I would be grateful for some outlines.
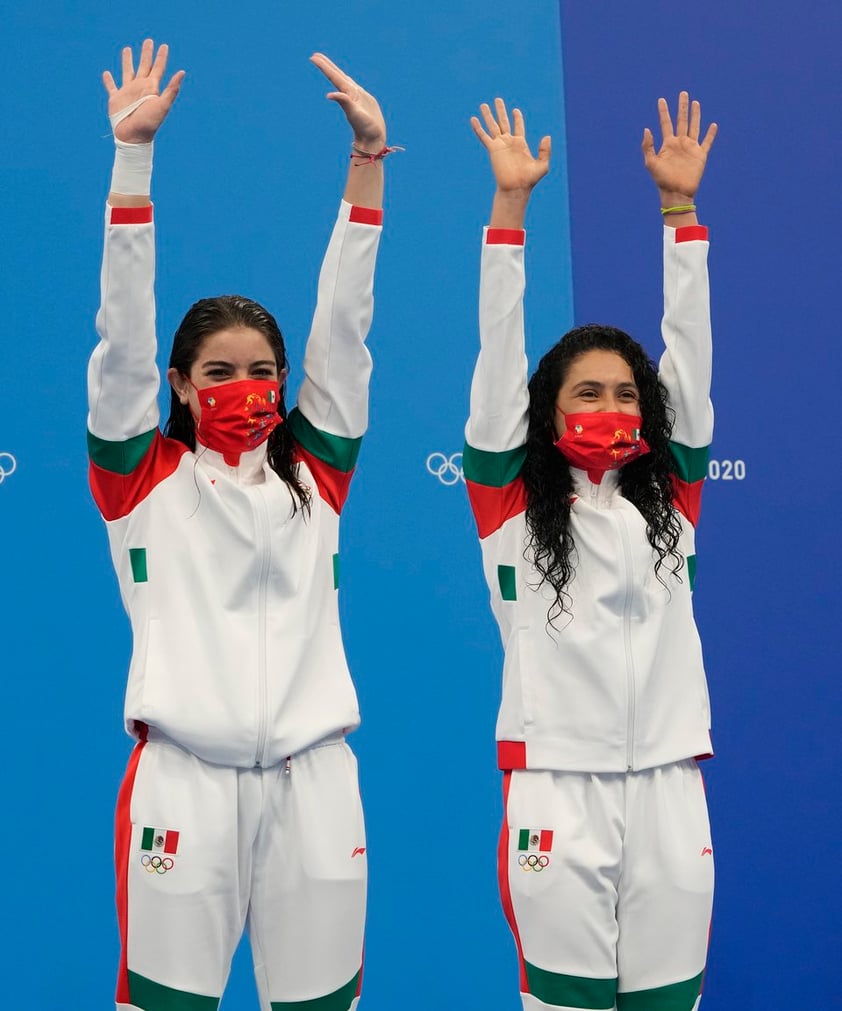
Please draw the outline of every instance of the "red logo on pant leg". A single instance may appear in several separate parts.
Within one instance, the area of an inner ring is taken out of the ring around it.
[[[703,847],[701,851],[701,856],[708,855],[712,855],[712,849],[709,847]]]
[[[356,847],[352,853],[352,858],[358,855],[361,855],[365,853],[366,849],[365,847]]]

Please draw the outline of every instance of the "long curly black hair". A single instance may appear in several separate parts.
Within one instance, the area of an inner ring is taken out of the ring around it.
[[[256,329],[267,339],[273,352],[279,375],[287,368],[287,357],[283,337],[275,318],[257,302],[239,295],[228,295],[202,299],[191,306],[175,333],[168,366],[187,378],[204,339],[221,330],[239,327]],[[294,461],[295,444],[287,423],[287,411],[284,398],[285,384],[281,384],[278,413],[282,420],[271,433],[267,441],[267,453],[270,466],[288,486],[293,494],[293,509],[310,510],[310,489],[298,479],[298,466]],[[196,445],[195,421],[188,405],[182,404],[176,392],[172,389],[170,413],[163,435],[180,441],[194,452]]]
[[[573,361],[590,350],[616,351],[631,368],[638,390],[643,437],[651,450],[620,468],[619,490],[639,511],[647,523],[647,537],[657,555],[654,571],[662,583],[661,569],[669,561],[670,571],[677,576],[684,562],[677,548],[681,526],[672,505],[671,458],[669,443],[674,417],[667,401],[667,392],[658,377],[655,365],[640,345],[622,330],[592,323],[570,331],[544,355],[529,382],[530,401],[526,453],[522,474],[527,494],[526,524],[529,538],[525,552],[530,553],[543,583],[548,582],[556,594],[547,614],[549,625],[563,613],[572,614],[568,587],[576,568],[576,548],[570,528],[570,515],[573,486],[569,464],[554,444],[557,439],[554,424],[557,396]]]

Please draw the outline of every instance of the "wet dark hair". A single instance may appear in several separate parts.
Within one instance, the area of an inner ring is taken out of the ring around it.
[[[619,490],[639,511],[647,523],[647,537],[657,555],[654,571],[662,583],[661,569],[669,558],[671,571],[677,576],[684,563],[677,549],[681,524],[672,506],[671,455],[669,444],[674,416],[668,405],[667,392],[658,377],[656,367],[643,348],[626,333],[613,327],[591,324],[572,329],[544,355],[529,382],[530,398],[526,456],[522,473],[527,495],[526,524],[529,538],[526,551],[531,553],[542,583],[548,582],[556,594],[547,616],[550,625],[563,613],[571,614],[571,600],[567,588],[575,572],[576,548],[570,529],[572,482],[569,464],[553,443],[557,440],[554,425],[557,395],[574,360],[593,349],[615,352],[630,366],[638,389],[643,438],[651,450],[619,469]]]
[[[257,302],[239,295],[227,295],[199,300],[191,306],[175,333],[168,366],[187,378],[204,340],[213,334],[229,328],[244,327],[256,330],[266,338],[273,352],[279,374],[288,366],[283,336],[274,317]],[[294,460],[295,444],[286,422],[287,412],[282,383],[278,411],[283,423],[275,427],[267,441],[267,453],[270,466],[288,486],[293,494],[293,507],[309,510],[311,492],[299,479],[297,465]],[[176,392],[172,389],[170,415],[164,429],[164,435],[179,441],[193,451],[196,446],[195,421],[188,405],[182,404]]]

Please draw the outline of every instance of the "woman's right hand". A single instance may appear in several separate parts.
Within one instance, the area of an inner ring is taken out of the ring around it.
[[[488,152],[498,191],[510,193],[517,192],[528,194],[532,189],[549,171],[551,147],[551,138],[547,135],[540,140],[537,158],[533,156],[526,141],[523,115],[519,109],[513,109],[514,130],[512,130],[504,101],[499,97],[495,101],[495,114],[485,102],[479,107],[487,128],[483,129],[478,117],[474,116],[470,120],[473,130]]]
[[[163,91],[160,90],[168,56],[168,45],[160,45],[155,55],[153,39],[146,39],[142,45],[138,67],[134,69],[131,46],[122,49],[122,83],[118,89],[111,72],[103,72],[103,82],[108,94],[108,114],[112,117],[140,99],[146,99],[136,109],[114,127],[114,135],[117,140],[130,144],[139,144],[151,142],[175,101],[185,74],[182,70],[175,73]]]

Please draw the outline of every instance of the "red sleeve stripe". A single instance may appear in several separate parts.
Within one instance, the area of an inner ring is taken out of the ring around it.
[[[527,503],[525,487],[520,478],[500,488],[476,483],[466,479],[466,485],[471,506],[481,540],[500,529],[506,521],[525,511]]]
[[[675,244],[688,241],[708,241],[708,227],[699,225],[691,225],[682,227],[675,228]]]
[[[95,502],[106,521],[113,521],[127,515],[151,493],[153,489],[175,471],[183,455],[189,451],[187,447],[178,441],[164,438],[156,431],[152,443],[137,467],[127,475],[106,470],[91,461],[89,471],[89,482]]]
[[[339,515],[346,501],[350,484],[354,471],[344,472],[332,467],[309,452],[299,443],[297,448],[298,456],[309,468],[316,482],[320,497]]]
[[[383,224],[383,210],[379,209],[369,208],[353,205],[350,210],[349,221],[359,223],[378,226]]]
[[[684,515],[694,528],[697,526],[700,513],[702,488],[704,483],[704,479],[691,483],[683,481],[674,474],[671,475],[673,490],[673,503],[676,509]]]
[[[110,224],[114,225],[137,224],[145,224],[153,222],[153,206],[150,204],[142,207],[112,207],[110,213]]]
[[[523,246],[525,243],[525,230],[521,229],[517,229],[497,228],[489,227],[486,232],[486,237],[485,241],[487,245],[498,244],[516,245]]]

